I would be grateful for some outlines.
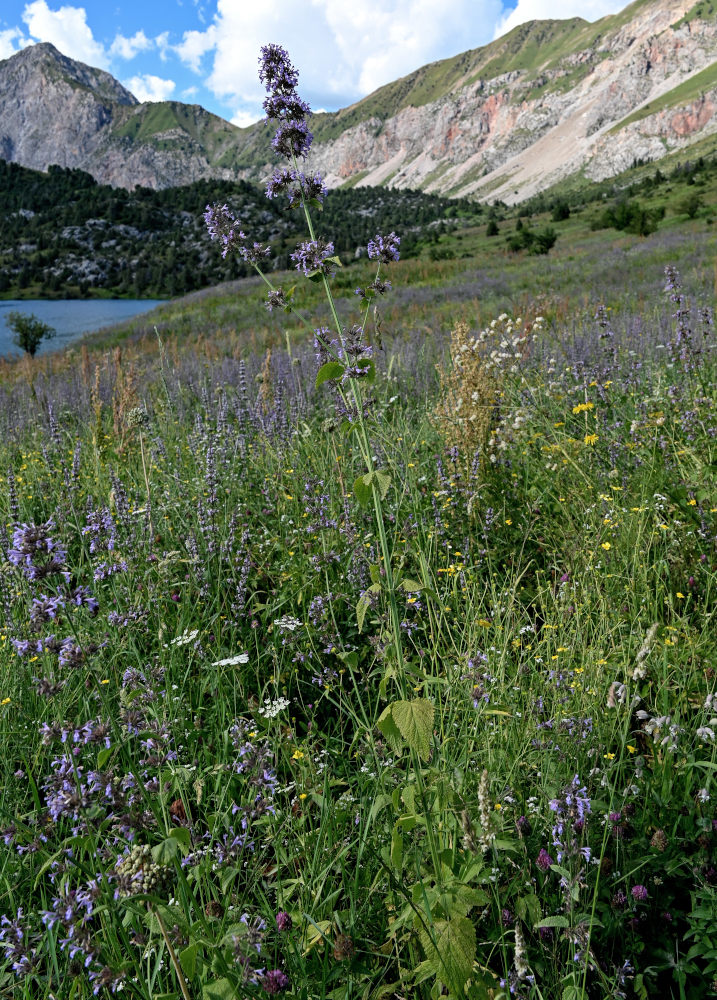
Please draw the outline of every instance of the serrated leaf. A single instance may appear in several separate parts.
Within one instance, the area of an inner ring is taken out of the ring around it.
[[[393,720],[405,742],[412,750],[416,751],[423,760],[427,760],[430,754],[430,741],[433,727],[434,707],[431,702],[423,698],[418,698],[411,701],[400,701],[393,704],[391,714]]]
[[[423,588],[423,584],[410,578],[404,578],[400,585],[403,590],[409,593],[419,593]]]
[[[377,564],[371,564],[369,567],[370,576],[373,583],[380,583],[381,579],[381,575],[380,566]]]
[[[355,480],[353,489],[359,504],[363,507],[367,507],[371,502],[373,496],[371,483],[373,474],[370,473],[366,475],[360,476]]]
[[[236,993],[233,984],[226,978],[216,979],[213,983],[206,983],[203,988],[203,1000],[235,1000]]]
[[[171,865],[178,853],[179,849],[179,843],[176,838],[169,836],[159,844],[153,847],[151,850],[152,857],[155,863],[159,865]]]
[[[544,928],[549,928],[564,929],[570,927],[570,921],[564,916],[558,915],[554,915],[542,919],[535,925],[535,929]]]
[[[324,382],[340,378],[343,374],[345,370],[345,366],[336,361],[330,361],[321,366],[316,376],[315,387],[319,388]]]
[[[394,720],[392,714],[394,705],[388,705],[384,710],[377,721],[377,726],[387,740],[392,749],[397,752],[403,748],[404,742],[401,733]]]
[[[195,975],[199,945],[195,942],[181,951],[179,955],[179,959],[181,967],[187,979],[192,980]]]
[[[462,996],[464,987],[471,975],[476,952],[476,941],[475,930],[471,921],[466,917],[456,917],[449,920],[435,921],[432,926],[432,936],[423,927],[420,932],[421,942],[428,960],[433,962],[437,977],[458,996]]]
[[[387,473],[378,470],[373,473],[375,483],[379,491],[382,500],[385,499],[386,495],[391,484],[391,476]]]

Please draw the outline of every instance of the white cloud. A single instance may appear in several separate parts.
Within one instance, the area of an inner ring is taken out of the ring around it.
[[[595,21],[606,15],[618,12],[625,6],[624,0],[584,0],[579,5],[573,0],[518,0],[518,5],[497,23],[493,38],[498,38],[522,23],[533,20],[552,19],[562,19],[580,17],[588,21]]]
[[[176,52],[184,63],[195,73],[199,73],[201,68],[201,61],[204,55],[215,47],[217,43],[217,30],[213,25],[204,32],[193,30],[184,33],[182,42],[175,47]]]
[[[87,14],[84,7],[63,6],[56,10],[50,10],[45,0],[34,0],[25,6],[22,17],[32,38],[55,45],[63,54],[96,67],[109,68],[109,59],[102,45],[95,40],[87,21]]]
[[[12,28],[0,31],[0,61],[8,58],[21,48],[25,47],[28,43],[27,39],[24,39],[21,30],[17,28]]]
[[[194,86],[190,86],[181,91],[180,97],[184,100],[191,100],[198,95],[198,87]]]
[[[299,92],[314,105],[342,106],[431,61],[456,54],[490,41],[491,28],[502,14],[502,0],[352,0],[351,5],[330,0],[310,0],[310,7],[285,0],[266,0],[252,4],[239,4],[234,0],[218,0],[213,23],[204,31],[187,32],[175,50],[188,67],[200,73],[202,58],[212,52],[212,66],[205,83],[216,97],[240,109],[233,120],[245,121],[255,108],[255,118],[262,116],[260,108],[264,93],[256,75],[260,46],[272,42],[284,45],[300,74]]]
[[[261,115],[251,111],[238,110],[230,119],[231,123],[236,126],[242,128],[247,127],[253,124],[261,118]]]
[[[146,36],[143,30],[138,30],[133,37],[126,37],[120,34],[117,34],[110,47],[110,54],[126,60],[131,60],[140,52],[153,48],[154,42]]]
[[[123,84],[142,102],[155,102],[169,100],[177,87],[173,80],[165,79],[149,74],[135,75]]]

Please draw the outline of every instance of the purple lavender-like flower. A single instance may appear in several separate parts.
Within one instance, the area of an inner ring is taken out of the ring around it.
[[[226,258],[229,253],[239,252],[243,247],[243,243],[246,238],[240,227],[239,222],[226,204],[222,205],[215,204],[206,206],[204,217],[208,232],[212,240],[219,240],[222,246],[222,257]]]
[[[299,174],[293,169],[287,167],[276,168],[267,184],[266,191],[266,197],[272,199],[290,189],[299,178]]]
[[[271,247],[254,242],[251,247],[245,245],[238,248],[239,255],[249,264],[257,265],[270,256],[271,252]]]
[[[545,872],[549,871],[554,862],[552,858],[544,848],[541,848],[536,859],[535,864],[541,871]]]
[[[317,273],[330,274],[335,264],[330,259],[334,254],[334,244],[320,239],[315,241],[306,241],[299,244],[296,250],[291,256],[297,270],[302,270],[304,274],[308,276]]]
[[[297,119],[282,120],[272,140],[272,146],[276,153],[287,158],[296,157],[305,157],[309,152],[313,139],[313,135],[310,131],[305,121]]]
[[[292,919],[288,912],[282,910],[276,913],[276,925],[279,932],[287,932],[291,930],[293,925]]]
[[[60,573],[67,576],[65,565],[67,554],[61,544],[52,538],[51,533],[56,526],[51,518],[43,524],[25,523],[14,526],[12,546],[8,552],[8,557],[11,563],[19,568],[29,580],[40,580],[52,575]]]
[[[261,984],[266,993],[270,995],[275,995],[288,989],[289,985],[289,978],[283,971],[275,969],[268,972],[261,981]]]
[[[18,977],[24,977],[31,973],[37,963],[37,949],[30,944],[32,939],[23,925],[23,909],[19,908],[15,919],[11,920],[4,914],[0,919],[0,947],[4,949],[6,960],[10,961],[12,969]]]
[[[399,260],[399,250],[400,238],[392,231],[388,236],[384,237],[378,234],[368,243],[367,250],[369,259],[376,259],[383,263],[388,263]]]
[[[293,91],[289,93],[276,93],[272,94],[264,100],[263,105],[268,121],[273,119],[282,121],[291,120],[297,121],[302,120],[311,113],[310,106]]]
[[[563,791],[558,799],[549,802],[550,809],[555,813],[555,821],[553,827],[553,846],[558,848],[557,859],[560,864],[566,854],[577,854],[576,833],[580,833],[584,827],[586,816],[591,810],[591,805],[585,787],[581,787],[579,778],[576,774],[572,781]],[[590,852],[588,848],[579,849],[587,861]]]
[[[278,44],[271,43],[261,47],[259,78],[264,85],[268,93],[275,93],[288,94],[293,91],[298,82],[298,73],[291,63],[287,51]]]
[[[638,902],[645,902],[648,898],[648,889],[643,885],[639,884],[632,887],[631,894],[634,900]]]

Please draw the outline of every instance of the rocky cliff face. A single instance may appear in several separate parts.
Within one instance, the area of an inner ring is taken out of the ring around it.
[[[638,0],[623,11],[592,24],[582,20],[530,22],[483,48],[426,67],[334,115],[317,115],[310,167],[322,171],[330,187],[349,183],[407,187],[516,202],[580,169],[595,180],[615,174],[638,159],[655,159],[717,130],[717,20],[705,20],[690,0]],[[172,102],[141,104],[108,74],[69,60],[50,45],[36,45],[0,63],[0,156],[42,170],[52,163],[83,168],[105,183],[132,188],[136,184],[158,188],[206,177],[264,180],[274,167],[266,128],[238,129],[198,107]]]
[[[536,64],[532,68],[474,80],[421,107],[406,107],[383,122],[374,117],[315,147],[311,164],[324,172],[330,184],[338,184],[360,172],[359,184],[387,183],[445,193],[495,198],[511,202],[525,198],[581,168],[593,179],[604,178],[630,166],[636,158],[657,159],[703,135],[717,132],[717,23],[700,20],[678,24],[691,7],[690,0],[669,0],[658,4],[636,5],[621,14],[585,28],[602,27],[602,31],[586,31],[573,50]],[[619,20],[636,8],[625,24]]]

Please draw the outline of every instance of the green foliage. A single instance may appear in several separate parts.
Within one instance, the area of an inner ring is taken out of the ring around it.
[[[10,311],[6,317],[6,324],[13,333],[12,340],[15,345],[33,358],[43,340],[54,338],[56,331],[50,325],[41,321],[33,314],[24,314],[17,311]]]

